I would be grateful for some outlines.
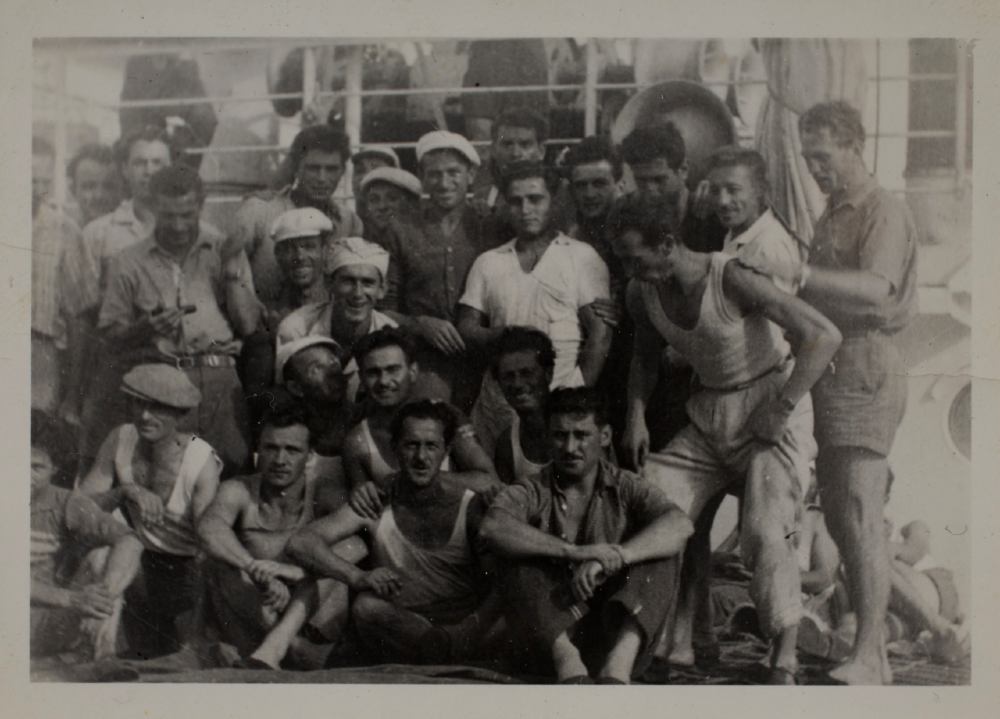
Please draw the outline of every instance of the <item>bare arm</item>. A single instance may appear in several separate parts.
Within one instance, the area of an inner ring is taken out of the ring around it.
[[[114,456],[118,441],[118,431],[117,427],[109,433],[100,446],[97,456],[92,466],[84,478],[79,482],[78,489],[87,495],[100,495],[112,490],[115,478],[114,473]],[[105,509],[109,509],[109,503],[99,501],[98,504]]]
[[[489,488],[498,486],[499,478],[494,464],[471,431],[464,433],[460,430],[452,443],[451,452],[455,467],[455,474],[462,473],[473,483]]]
[[[611,346],[612,338],[612,329],[595,311],[593,305],[589,305],[580,309],[578,314],[584,334],[584,339],[578,355],[578,363],[586,386],[592,386],[597,382]]]
[[[467,344],[477,348],[485,350],[498,339],[503,331],[502,327],[489,327],[486,314],[469,306],[460,304],[458,308],[457,323],[458,332]]]
[[[839,270],[809,266],[807,286],[800,292],[803,299],[814,305],[820,310],[836,316],[867,316],[883,307],[893,292],[892,284],[885,278],[868,270]]]
[[[736,302],[744,312],[759,312],[783,329],[791,344],[795,358],[795,366],[780,395],[790,403],[797,404],[809,391],[825,372],[842,341],[841,334],[831,321],[807,303],[778,289],[770,279],[742,266],[737,261],[726,264],[723,282],[725,294]]]
[[[626,423],[624,435],[622,439],[625,463],[637,471],[641,469],[648,453],[650,440],[645,416],[648,401],[654,390],[660,375],[662,351],[665,343],[646,318],[645,310],[637,285],[633,283],[628,288],[628,309],[634,321],[633,352],[629,370]]]
[[[678,508],[672,508],[654,520],[630,539],[621,545],[623,561],[629,565],[655,559],[660,559],[678,555],[683,551],[687,539],[693,534],[694,526],[686,514]]]
[[[215,498],[197,523],[197,532],[204,550],[209,556],[241,569],[245,568],[255,559],[241,543],[233,530],[238,519],[250,501],[249,493],[245,485],[240,480],[230,480],[222,483]]]
[[[357,425],[345,438],[342,456],[343,469],[349,481],[350,489],[354,490],[372,480],[368,467],[368,449],[361,436],[360,429]]]
[[[196,523],[206,511],[218,492],[221,463],[214,453],[202,469],[195,483],[191,503],[193,517]]]
[[[240,249],[236,254],[224,259],[223,277],[225,286],[225,303],[227,315],[233,325],[234,330],[238,336],[245,337],[256,331],[262,322],[262,307],[257,298],[252,279],[252,271],[246,253]]]
[[[494,458],[494,462],[498,477],[505,484],[510,484],[516,481],[510,436],[512,429],[507,427],[501,434],[497,440]]]
[[[502,556],[513,558],[543,557],[571,561],[582,561],[586,558],[580,555],[580,547],[535,528],[503,511],[492,508],[487,513],[481,524],[479,535],[480,539]]]
[[[286,548],[286,553],[308,571],[317,576],[334,578],[355,589],[364,588],[365,572],[339,556],[332,549],[333,545],[374,526],[374,522],[362,518],[348,506],[344,506],[332,514],[312,522],[291,537]]]

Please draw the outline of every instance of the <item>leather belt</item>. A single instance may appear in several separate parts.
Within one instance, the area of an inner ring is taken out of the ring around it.
[[[212,354],[199,354],[197,355],[173,356],[165,356],[165,359],[168,363],[173,364],[179,369],[190,369],[202,367],[236,367],[236,358],[232,355]]]

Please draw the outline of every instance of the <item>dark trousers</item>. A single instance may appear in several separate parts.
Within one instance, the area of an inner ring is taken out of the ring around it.
[[[123,623],[131,654],[144,658],[150,658],[172,653],[180,649],[182,641],[176,621],[180,616],[195,611],[204,590],[200,564],[196,557],[184,557],[146,550],[141,558],[141,581],[134,582],[125,593],[125,609],[123,615]]]

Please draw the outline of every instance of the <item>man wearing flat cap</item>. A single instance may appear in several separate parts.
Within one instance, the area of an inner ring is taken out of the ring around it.
[[[419,211],[422,187],[419,179],[411,173],[401,169],[392,167],[380,167],[368,173],[360,185],[360,195],[359,200],[363,200],[366,208],[366,234],[368,239],[386,247],[386,234],[397,220],[404,225],[412,223]]]
[[[98,329],[125,368],[145,363],[165,362],[183,370],[202,396],[198,409],[185,417],[183,428],[206,438],[232,471],[247,462],[249,433],[242,385],[235,369],[243,338],[258,330],[261,309],[256,297],[247,256],[239,245],[198,225],[205,192],[197,172],[182,164],[158,170],[150,182],[156,219],[153,236],[120,252],[112,261],[107,290],[99,315]],[[112,410],[108,413],[118,422],[118,415]]]
[[[385,297],[385,280],[389,264],[389,253],[382,247],[358,237],[350,237],[336,243],[329,257],[327,272],[331,279],[331,297],[327,302],[309,304],[292,313],[280,323],[277,333],[277,348],[288,342],[312,335],[331,337],[342,347],[349,348],[362,336],[386,326],[397,326],[396,321],[374,308]],[[353,401],[358,390],[357,364],[352,360],[344,370],[348,377],[348,398]]]
[[[344,133],[326,125],[316,125],[302,130],[294,138],[288,153],[288,161],[293,177],[291,184],[275,193],[266,195],[254,195],[247,198],[236,213],[233,236],[245,249],[250,260],[258,296],[267,304],[280,292],[282,281],[270,231],[276,218],[290,209],[308,207],[317,209],[329,218],[333,227],[326,241],[325,253],[333,240],[350,236],[361,236],[363,232],[362,220],[352,211],[333,200],[333,195],[340,182],[350,158],[349,141]]]
[[[362,219],[365,229],[370,232],[369,223],[370,219],[362,184],[367,175],[376,169],[389,168],[399,169],[400,165],[398,156],[391,147],[371,145],[373,146],[363,146],[351,157],[351,164],[352,172],[351,177],[352,191],[358,216]]]
[[[388,314],[421,339],[417,357],[425,381],[434,385],[433,395],[451,402],[466,412],[470,409],[478,388],[479,372],[455,326],[458,301],[464,292],[466,278],[475,258],[496,244],[492,218],[474,209],[466,198],[480,164],[479,154],[467,139],[452,132],[434,131],[421,136],[416,148],[423,188],[429,199],[420,213],[411,223],[393,222],[385,236],[385,243],[392,257],[384,306]]]
[[[197,639],[197,629],[193,625],[200,580],[196,557],[200,552],[194,524],[215,497],[223,464],[209,443],[180,428],[185,415],[197,408],[203,397],[183,371],[166,364],[142,364],[131,369],[122,380],[121,391],[128,399],[132,421],[115,428],[102,443],[95,463],[81,483],[80,490],[93,496],[106,510],[121,509],[141,543],[141,579],[126,592],[124,622],[130,648],[148,657],[171,653]]]

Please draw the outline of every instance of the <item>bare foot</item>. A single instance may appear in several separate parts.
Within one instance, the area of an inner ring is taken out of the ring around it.
[[[668,658],[668,663],[675,666],[693,667],[695,663],[695,654],[692,646],[689,645],[685,647],[677,646],[673,648]]]
[[[865,685],[876,686],[884,684],[885,673],[883,669],[883,662],[877,660],[870,663],[865,663],[857,659],[853,659],[840,664],[829,672],[830,678],[843,684],[852,685]]]

